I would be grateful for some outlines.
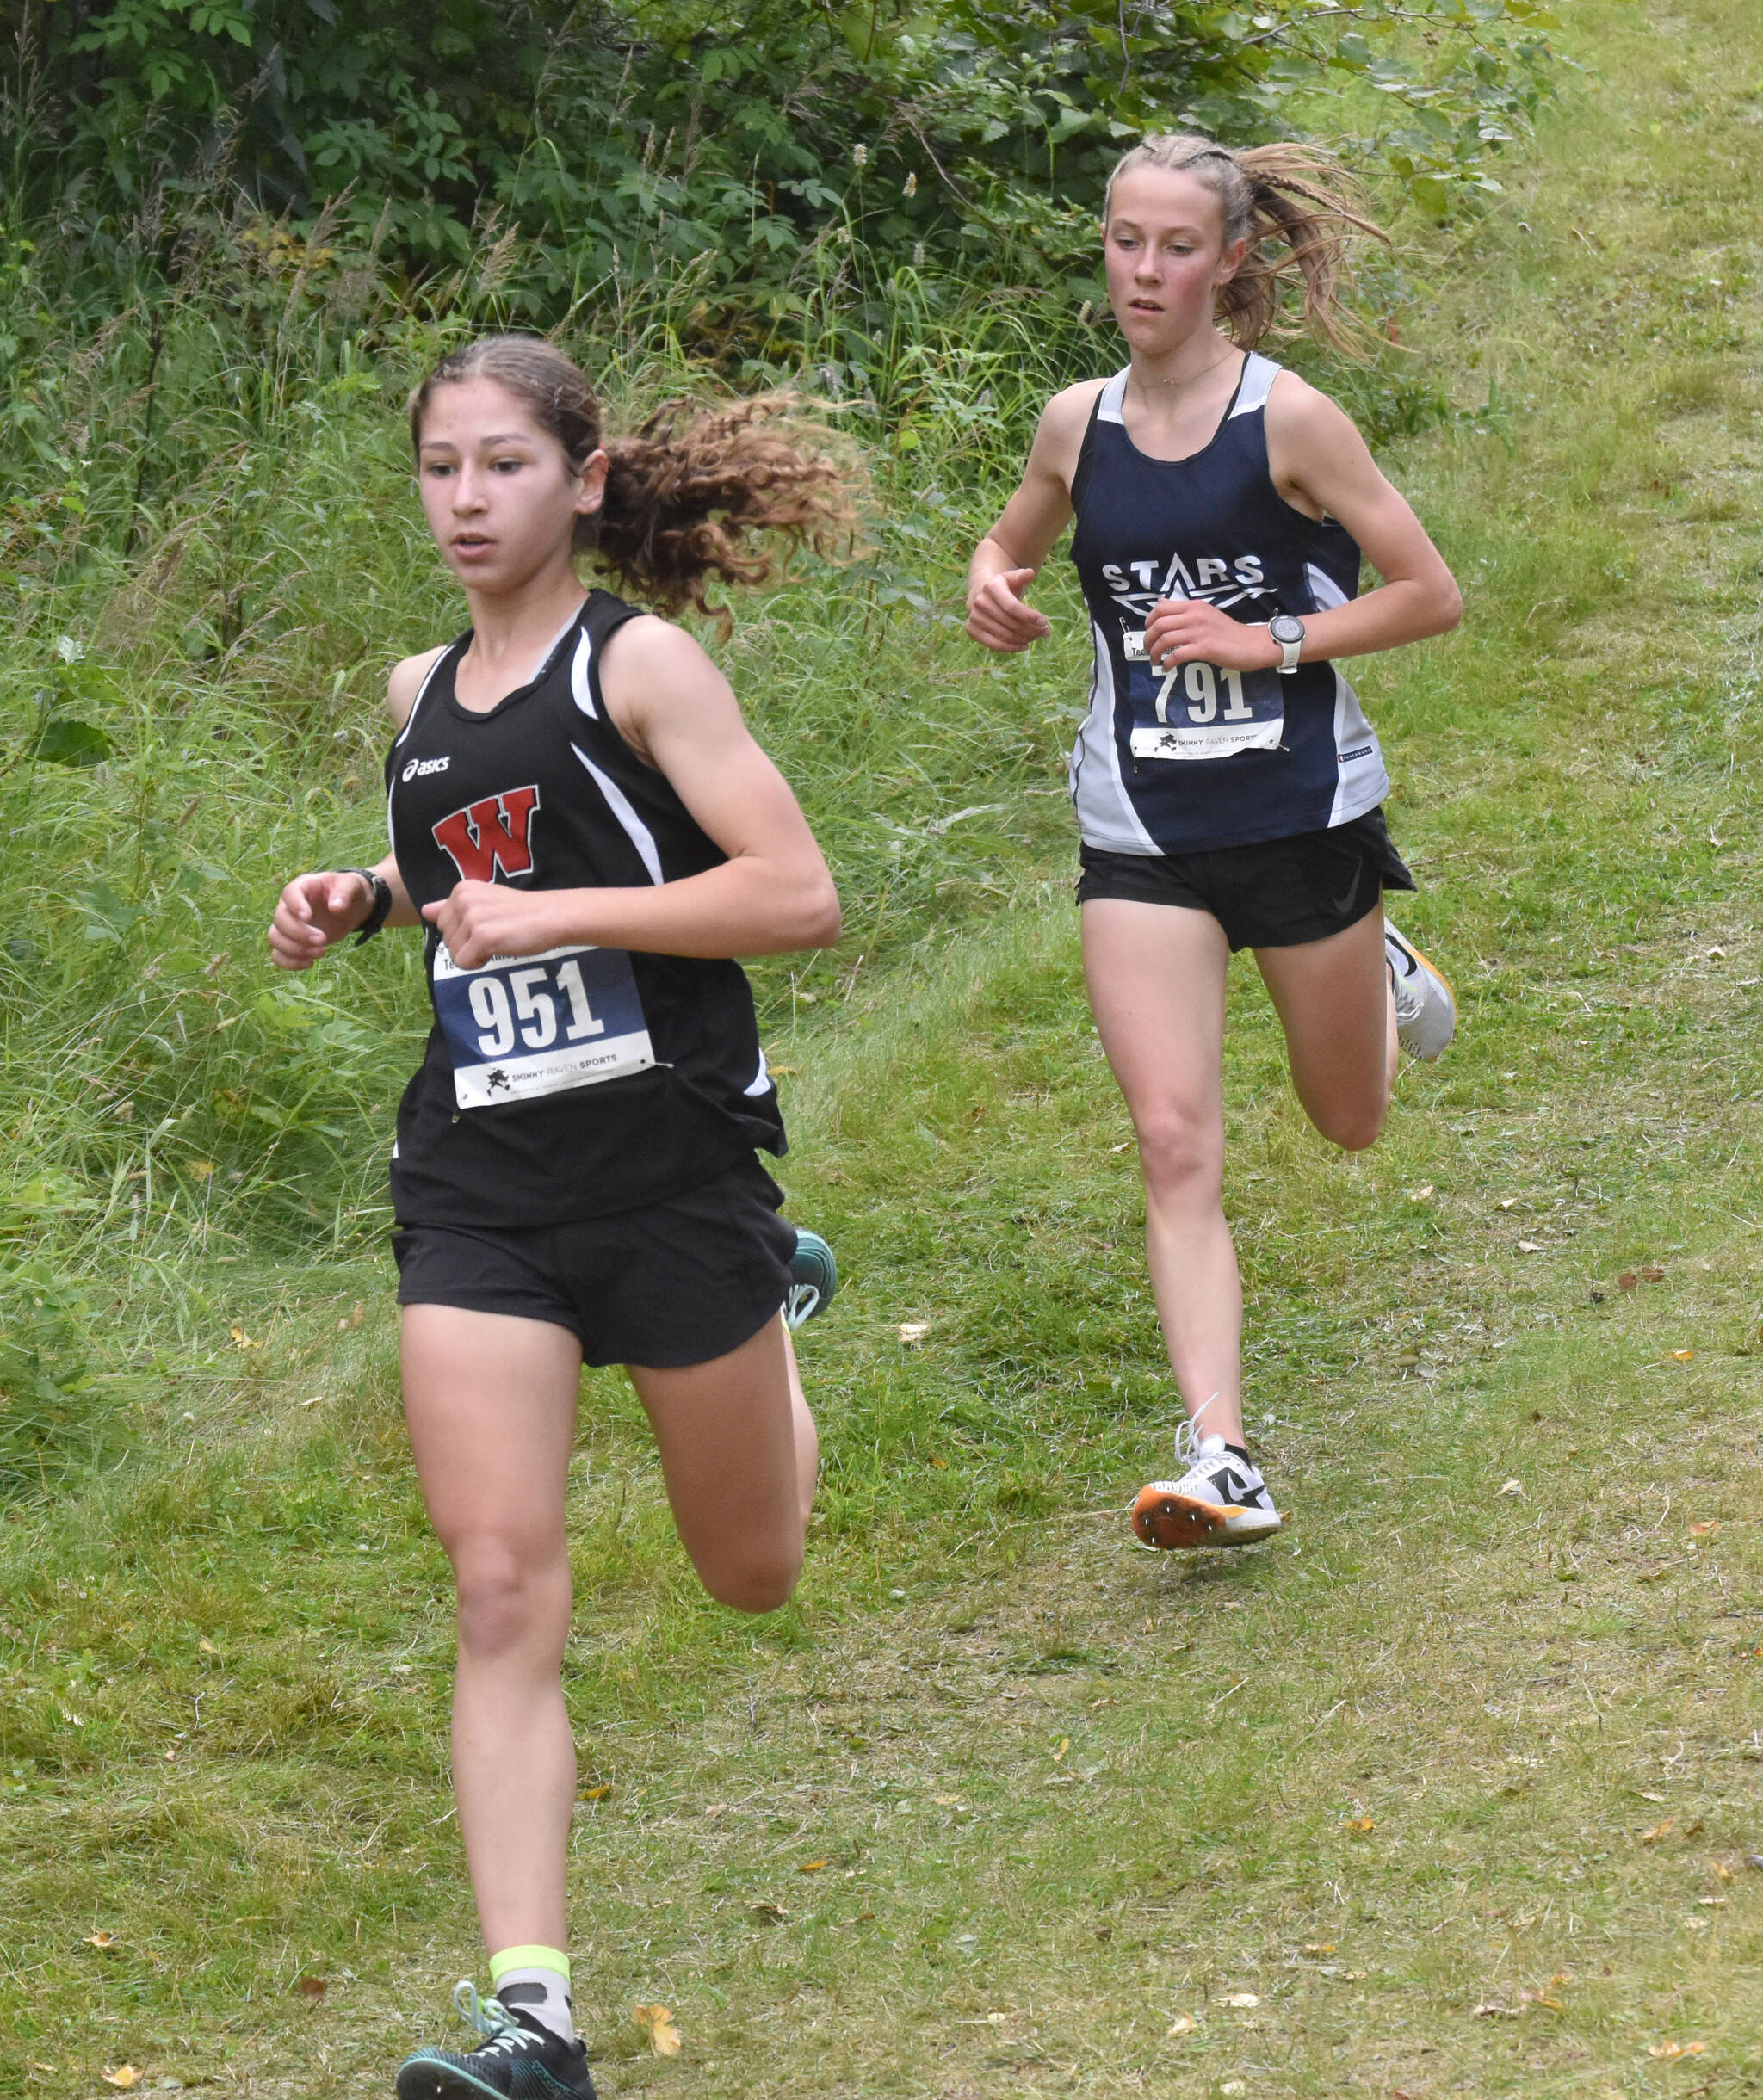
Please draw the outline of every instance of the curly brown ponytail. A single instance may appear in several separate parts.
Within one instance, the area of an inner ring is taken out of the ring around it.
[[[577,522],[576,549],[634,592],[673,613],[689,604],[727,627],[729,614],[707,602],[709,579],[750,585],[764,582],[780,565],[776,550],[762,543],[768,534],[828,555],[852,540],[859,524],[849,489],[854,471],[823,446],[810,450],[786,426],[801,397],[780,391],[730,405],[703,406],[682,398],[663,404],[632,435],[606,442],[609,466],[603,508]],[[603,442],[600,405],[587,379],[564,353],[541,337],[505,334],[486,337],[445,357],[409,398],[412,448],[419,448],[424,414],[436,388],[479,377],[492,380],[520,401],[560,446],[576,471]]]
[[[1388,242],[1388,236],[1365,214],[1360,188],[1332,154],[1287,143],[1234,150],[1197,134],[1151,136],[1123,154],[1110,176],[1108,199],[1121,176],[1140,167],[1172,168],[1191,175],[1219,196],[1225,247],[1243,238],[1248,243],[1241,266],[1217,295],[1221,321],[1238,346],[1253,349],[1275,325],[1282,281],[1296,273],[1303,282],[1303,324],[1318,337],[1349,356],[1364,355],[1364,332],[1341,302],[1347,254],[1357,238]],[[1276,239],[1284,244],[1284,254],[1269,255],[1267,244]]]

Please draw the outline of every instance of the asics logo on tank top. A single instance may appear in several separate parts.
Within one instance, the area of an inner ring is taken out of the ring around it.
[[[529,837],[531,820],[541,804],[538,786],[530,785],[468,804],[432,826],[433,838],[452,859],[462,880],[494,881],[498,872],[509,878],[530,874],[534,865]]]

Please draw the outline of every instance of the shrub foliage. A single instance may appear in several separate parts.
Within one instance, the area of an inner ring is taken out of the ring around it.
[[[523,236],[508,255],[504,297],[528,318],[553,319],[585,293],[683,275],[695,332],[708,340],[800,316],[854,238],[888,269],[998,268],[1000,244],[1043,270],[1086,255],[1105,174],[1123,144],[1148,130],[1195,126],[1240,141],[1283,127],[1294,91],[1362,85],[1363,144],[1434,215],[1491,179],[1488,162],[1546,88],[1549,16],[1535,0],[755,0],[735,9],[724,0],[528,0],[510,8],[458,0],[12,0],[13,33],[0,83],[0,164],[28,217],[52,211],[154,243],[172,261],[182,201],[238,191],[261,213],[309,223],[331,207],[330,233],[368,247],[420,281],[466,262],[490,225]]]

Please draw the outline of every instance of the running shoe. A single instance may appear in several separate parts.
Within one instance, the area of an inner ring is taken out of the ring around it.
[[[1199,1436],[1196,1419],[1184,1422],[1176,1436],[1176,1458],[1188,1467],[1178,1480],[1152,1482],[1141,1490],[1133,1506],[1131,1522],[1139,1543],[1151,1550],[1237,1547],[1265,1539],[1279,1530],[1283,1522],[1258,1467],[1228,1448],[1222,1434]]]
[[[784,1309],[785,1324],[793,1332],[829,1304],[837,1293],[838,1273],[835,1257],[828,1243],[816,1232],[797,1227],[795,1251],[789,1264],[791,1282]]]
[[[1407,941],[1386,917],[1383,926],[1386,957],[1392,975],[1399,1043],[1416,1059],[1431,1060],[1439,1056],[1453,1040],[1457,1017],[1454,993],[1447,979],[1423,954]]]
[[[480,2046],[463,2054],[428,2048],[416,2052],[400,2066],[396,2081],[397,2100],[475,2100],[478,2096],[492,2096],[494,2100],[597,2100],[582,2041],[566,2042],[527,2016],[506,2007],[495,1997],[483,2001],[469,1980],[456,1985],[453,2001],[461,2018],[484,2038]]]

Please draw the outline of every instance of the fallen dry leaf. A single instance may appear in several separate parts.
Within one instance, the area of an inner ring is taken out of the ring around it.
[[[258,1343],[251,1339],[238,1325],[232,1325],[229,1330],[230,1337],[234,1346],[243,1352],[261,1346]]]
[[[1499,1201],[1495,1206],[1496,1209],[1503,1212],[1511,1210],[1516,1204],[1519,1199],[1512,1197]]]
[[[327,1980],[308,1975],[299,1978],[295,1988],[309,2003],[315,2004],[325,1997],[327,1988]]]
[[[1523,1492],[1521,1482],[1515,1478],[1507,1479],[1497,1492],[1500,1497],[1518,1496]]]
[[[1361,1816],[1357,1818],[1343,1819],[1343,1827],[1354,1835],[1364,1835],[1374,1831],[1375,1820],[1370,1816]]]
[[[786,1922],[788,1914],[782,1907],[769,1902],[763,1902],[752,1906],[752,1913],[758,1921],[771,1925],[776,1925]]]
[[[581,1800],[588,1802],[598,1802],[609,1798],[614,1790],[611,1782],[599,1782],[581,1791],[578,1797]]]
[[[1723,1881],[1729,1882],[1736,1880],[1736,1872],[1731,1866],[1723,1862],[1715,1862],[1712,1869],[1717,1878]]]
[[[1259,1994],[1247,1991],[1240,1991],[1225,1995],[1223,2002],[1226,2005],[1234,2009],[1250,2009],[1259,2006],[1261,2001]]]
[[[1544,1244],[1522,1238],[1517,1245],[1519,1251],[1528,1253],[1535,1253],[1547,1251]]]
[[[1625,1271],[1619,1275],[1617,1281],[1618,1289],[1624,1292],[1630,1292],[1637,1288],[1638,1278],[1633,1271]]]
[[[1649,2047],[1649,2054],[1655,2058],[1666,2059],[1697,2055],[1704,2053],[1707,2046],[1704,2041],[1697,2040],[1686,2042],[1668,2041]]]
[[[138,2068],[128,2063],[114,2069],[107,2068],[101,2073],[104,2082],[115,2088],[127,2091],[138,2084],[143,2074]]]
[[[1308,1955],[1321,1955],[1333,1953],[1336,1949],[1336,1942],[1309,1942],[1303,1945],[1302,1951]]]
[[[914,1345],[921,1342],[929,1331],[929,1322],[907,1322],[900,1324],[897,1331],[899,1338],[903,1344]]]
[[[633,2009],[634,2016],[646,2033],[653,2050],[659,2055],[670,2058],[679,2054],[683,2042],[675,2025],[671,2010],[663,2004],[638,2004]]]
[[[1699,1905],[1703,1907],[1724,1907],[1729,1900],[1725,1896],[1704,1895],[1697,1899]]]
[[[216,1170],[214,1163],[204,1160],[193,1159],[186,1163],[186,1170],[194,1177],[199,1180],[206,1180],[212,1177]]]
[[[114,1944],[115,1936],[112,1931],[100,1930],[88,1935],[89,1943],[101,1949],[108,1949]]]
[[[1647,1282],[1657,1282],[1664,1280],[1665,1271],[1661,1267],[1650,1266],[1642,1268],[1639,1273],[1641,1280]]]
[[[199,1652],[211,1655],[218,1655],[220,1652],[216,1646],[207,1637],[201,1637],[198,1643]]]
[[[820,1872],[828,1865],[829,1862],[826,1858],[823,1857],[799,1864],[797,1871],[802,1874],[810,1874]]]
[[[1488,2001],[1473,2008],[1473,2017],[1515,2017],[1519,2016],[1516,2010],[1497,2001]]]
[[[1185,2013],[1178,2016],[1166,2031],[1166,2038],[1177,2038],[1186,2035],[1197,2029],[1197,2023],[1192,2016]]]
[[[1688,1523],[1688,1530],[1692,1536],[1699,1538],[1717,1535],[1722,1527],[1717,1520],[1692,1521]]]
[[[1686,1362],[1693,1360],[1696,1352],[1692,1349],[1679,1349],[1670,1352],[1670,1361],[1680,1362]]]
[[[1677,1819],[1673,1817],[1665,1819],[1654,1827],[1640,1834],[1640,1842],[1644,1844],[1655,1844],[1675,1827]]]
[[[1430,1200],[1435,1194],[1434,1184],[1427,1183],[1415,1189],[1407,1192],[1407,1200],[1419,1202]]]

